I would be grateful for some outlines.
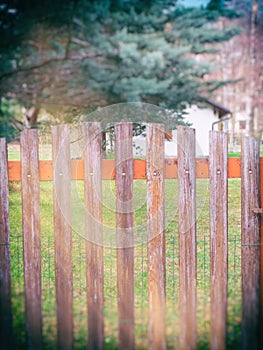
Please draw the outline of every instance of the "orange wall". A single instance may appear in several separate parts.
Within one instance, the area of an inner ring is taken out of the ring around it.
[[[240,166],[241,158],[228,158],[228,178],[240,178],[241,171]],[[209,177],[209,162],[208,158],[200,158],[196,160],[196,170],[197,178],[205,178]],[[52,160],[39,160],[40,174],[40,180],[52,180]],[[20,181],[21,179],[20,161],[8,161],[8,169],[9,181]],[[165,161],[165,178],[177,178],[177,172],[178,166],[176,158],[167,158]],[[83,160],[72,160],[71,163],[72,179],[76,179],[83,180],[84,176]],[[115,174],[114,171],[114,160],[102,160],[102,179],[114,179]],[[146,179],[146,164],[145,160],[134,160],[134,179]],[[263,158],[260,159],[260,166],[263,174]]]

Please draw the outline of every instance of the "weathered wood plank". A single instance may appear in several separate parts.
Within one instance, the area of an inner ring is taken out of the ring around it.
[[[134,246],[133,228],[134,224],[133,201],[133,160],[132,137],[132,123],[121,122],[115,124],[115,161],[116,183],[116,221],[117,243],[117,278],[118,300],[119,325],[118,329],[119,349],[131,350],[135,348],[134,323]]]
[[[160,124],[147,124],[146,129],[146,139],[147,151],[146,155],[147,169],[147,228],[148,250],[148,292],[149,310],[148,319],[149,349],[166,349],[165,314],[166,297],[165,288],[166,284],[165,255],[165,224],[164,201],[164,138],[165,132],[164,125]]]
[[[39,166],[38,161],[39,157],[38,148],[38,130],[24,130],[21,134],[20,140],[21,150],[21,178],[22,200],[22,215],[23,219],[22,223],[23,237],[24,273],[25,292],[26,312],[26,321],[27,341],[29,349],[42,349],[42,327],[41,300],[42,296],[41,283],[41,251],[40,228],[40,197],[39,174]]]
[[[210,310],[211,324],[211,330],[210,339],[211,349],[216,350],[224,350],[226,346],[227,318],[227,298],[228,276],[228,174],[228,141],[227,134],[211,130],[210,135],[210,267],[210,286],[211,306]]]
[[[54,162],[53,173],[54,228],[55,256],[56,299],[57,317],[58,349],[73,349],[73,288],[72,265],[72,239],[71,216],[71,185],[70,162],[70,139],[69,134],[70,130],[68,125],[52,126],[52,157]]]
[[[260,249],[260,305],[260,349],[263,349],[263,218],[261,214],[260,218],[260,244],[261,242]],[[263,213],[263,160],[261,157],[260,160],[260,203],[261,213],[262,215]]]
[[[9,209],[8,184],[8,172],[7,163],[6,142],[4,138],[0,138],[0,316],[0,350],[7,350],[12,349],[12,324],[11,301],[11,284],[10,261],[10,232]]]
[[[259,349],[260,301],[260,216],[254,213],[252,209],[260,207],[259,178],[259,140],[249,137],[244,137],[242,141],[242,156],[241,167],[242,171],[241,186],[241,238],[242,242],[241,255],[242,279],[242,349]]]
[[[197,323],[196,320],[196,275],[197,271],[196,262],[196,174],[195,151],[195,130],[186,127],[180,126],[178,130],[178,205],[179,251],[179,302],[180,332],[179,337],[181,350],[196,349],[196,344]]]
[[[103,256],[103,241],[102,218],[102,135],[100,123],[83,123],[82,133],[84,138],[84,149],[83,153],[84,161],[84,175],[85,183],[84,187],[86,234],[86,263],[87,269],[86,273],[87,289],[88,323],[88,349],[103,349],[104,345],[104,279]]]

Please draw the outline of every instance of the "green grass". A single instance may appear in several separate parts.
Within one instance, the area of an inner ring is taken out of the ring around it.
[[[8,159],[11,160],[20,160],[20,151],[18,143],[17,145],[13,145],[9,146],[8,155]],[[51,150],[49,151],[41,151],[40,149],[40,159],[47,160],[47,159],[51,159]],[[230,158],[239,158],[241,157],[241,153],[239,152],[232,152],[228,154],[229,159]],[[107,155],[107,159],[114,159],[114,154],[112,153],[108,153]],[[263,152],[262,151],[260,155],[263,156]]]
[[[8,160],[20,160],[20,147],[19,143],[12,143],[8,145]],[[52,158],[52,154],[51,145],[40,144],[39,147],[39,159],[42,160],[51,160]]]
[[[54,253],[52,187],[52,182],[41,182],[41,236],[42,248],[43,322],[44,349],[54,349],[56,345],[55,283],[54,268]],[[209,184],[207,179],[197,179],[197,260],[198,264],[197,281],[198,304],[197,308],[198,330],[198,349],[209,349],[209,309],[210,305],[209,290],[210,286],[209,275]],[[229,179],[229,280],[228,325],[227,348],[232,349],[237,348],[240,337],[241,307],[241,278],[240,255],[240,179]],[[166,260],[167,308],[166,323],[168,350],[178,347],[179,324],[178,307],[178,284],[179,280],[178,271],[177,200],[177,180],[165,180],[166,196]],[[134,180],[135,236],[138,243],[135,247],[135,319],[136,345],[138,349],[148,349],[147,336],[147,247],[145,243],[146,237],[146,219],[145,180]],[[25,326],[23,281],[21,193],[20,183],[10,183],[10,205],[11,251],[12,297],[15,349],[25,349]],[[85,269],[85,240],[73,231],[73,259],[74,293],[75,349],[84,349],[86,345],[86,292]],[[108,244],[104,250],[105,287],[105,349],[117,349],[117,305],[116,264],[116,249],[109,244],[111,238],[106,236]],[[105,224],[114,232],[115,222],[115,189],[113,181],[103,181],[103,192],[104,196],[103,219]],[[83,201],[83,182],[78,181],[79,199]]]
[[[228,155],[229,158],[240,158],[241,156],[241,152],[229,152]],[[260,157],[263,157],[263,152],[260,152]]]
[[[230,152],[229,154],[228,152],[228,157],[231,158],[240,158],[241,156],[241,152]]]

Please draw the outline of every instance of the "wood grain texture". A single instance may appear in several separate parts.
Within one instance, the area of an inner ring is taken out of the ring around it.
[[[228,178],[227,174],[228,156],[228,139],[227,134],[211,130],[210,135],[210,267],[210,285],[211,307],[210,311],[211,323],[210,343],[213,350],[224,350],[226,346],[227,318],[227,299],[228,273]]]
[[[57,341],[58,349],[64,350],[73,348],[73,288],[72,265],[72,240],[71,217],[71,184],[70,161],[70,140],[69,136],[70,130],[68,125],[52,126],[52,156],[54,164],[53,169],[54,224],[55,258],[56,297],[57,317],[57,330],[58,336]]]
[[[263,218],[261,214],[260,219],[260,244],[261,242],[260,249],[260,349],[263,349]],[[261,157],[260,160],[260,207],[262,211],[263,205],[263,160]]]
[[[242,244],[241,253],[242,279],[242,349],[259,349],[260,301],[260,216],[252,211],[255,208],[259,208],[260,203],[259,182],[259,140],[249,137],[244,137],[242,141],[242,157],[241,166],[242,170],[241,187],[241,240]]]
[[[6,146],[6,142],[4,138],[0,138],[0,143],[0,350],[7,350],[12,349],[12,324],[11,301],[11,284],[10,261],[10,232],[9,209],[8,179],[7,159]]]
[[[134,323],[134,246],[133,228],[134,224],[133,201],[133,165],[132,132],[132,123],[123,122],[115,124],[115,157],[116,189],[116,219],[117,241],[117,279],[118,301],[119,324],[118,329],[119,349],[131,350],[135,348]]]
[[[148,250],[148,300],[149,308],[148,319],[149,349],[154,349],[159,350],[166,349],[166,341],[165,322],[166,296],[165,289],[166,285],[165,254],[165,233],[164,178],[164,138],[165,132],[164,125],[160,124],[147,124],[146,129],[146,144],[147,150],[146,154],[147,182],[147,228]]]
[[[88,318],[88,349],[97,349],[99,350],[104,348],[104,279],[103,256],[102,204],[102,135],[100,123],[83,123],[82,132],[85,144],[83,153],[84,161],[84,187],[86,234],[86,269]]]
[[[179,302],[180,332],[179,336],[180,344],[180,348],[184,350],[196,349],[196,335],[197,331],[196,312],[196,275],[197,271],[196,262],[196,174],[195,151],[195,130],[185,127],[180,126],[178,129],[178,202],[179,254]]]
[[[40,228],[40,197],[39,174],[39,166],[38,161],[39,157],[38,148],[38,130],[24,130],[21,134],[20,138],[21,154],[21,178],[22,200],[22,215],[23,219],[22,223],[23,239],[24,274],[25,292],[26,314],[27,347],[30,349],[42,349],[42,325],[41,300],[42,296],[41,283],[41,251]]]

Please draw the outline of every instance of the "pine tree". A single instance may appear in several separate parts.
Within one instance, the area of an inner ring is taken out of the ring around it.
[[[26,107],[41,106],[53,113],[63,112],[80,113],[96,107],[119,102],[145,102],[179,110],[187,103],[192,103],[198,100],[201,95],[207,97],[211,91],[220,86],[223,82],[207,81],[202,78],[212,70],[211,65],[197,60],[198,55],[214,51],[213,44],[227,40],[237,33],[233,28],[220,31],[209,26],[209,22],[216,21],[221,12],[217,9],[185,9],[174,1],[163,0],[140,1],[132,0],[83,1],[69,0],[65,1],[53,0],[43,1],[15,1],[13,9],[7,6],[0,7],[0,12],[4,18],[0,29],[2,36],[0,62],[1,69],[0,82],[0,96],[13,98]]]

